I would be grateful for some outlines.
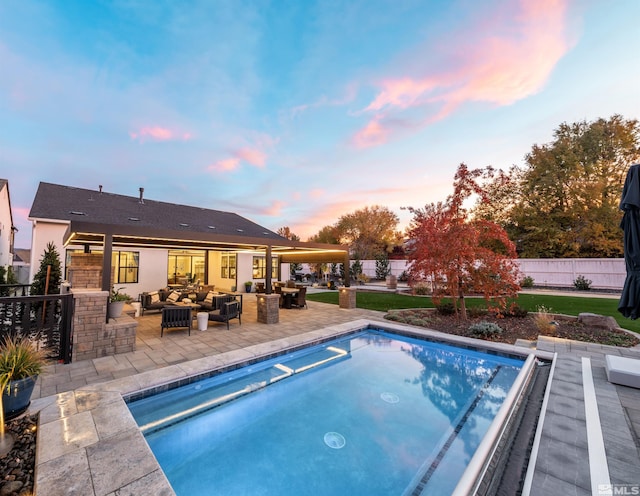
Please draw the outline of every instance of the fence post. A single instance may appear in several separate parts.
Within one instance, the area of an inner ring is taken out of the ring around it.
[[[73,337],[73,322],[74,300],[72,294],[66,294],[62,296],[62,308],[63,306],[60,333],[61,331],[60,344],[60,359],[66,364],[70,363],[72,359]]]

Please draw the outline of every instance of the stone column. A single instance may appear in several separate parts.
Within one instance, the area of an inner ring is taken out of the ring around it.
[[[79,290],[71,288],[75,302],[73,322],[73,347],[72,358],[73,362],[134,351],[137,326],[137,322],[126,314],[117,319],[110,319],[109,323],[105,323],[105,318],[108,292],[97,290]]]
[[[348,287],[339,287],[339,307],[346,309],[356,309],[356,288]]]
[[[269,294],[261,293],[256,295],[257,301],[257,320],[259,323],[270,324],[275,324],[279,322],[279,306],[280,294]]]
[[[102,286],[103,258],[103,254],[87,253],[72,253],[70,263],[67,269],[68,275],[68,280],[72,288],[95,288],[100,289]],[[112,268],[111,280],[113,285],[114,268]]]

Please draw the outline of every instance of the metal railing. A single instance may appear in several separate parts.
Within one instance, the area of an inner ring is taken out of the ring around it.
[[[27,296],[30,294],[30,290],[31,286],[27,284],[0,284],[0,297],[6,297],[13,296],[11,297],[22,296]]]
[[[51,295],[22,296],[10,297],[0,297],[0,340],[9,335],[29,338],[45,351],[45,355],[49,360],[70,363],[72,355],[72,327],[74,302],[72,293]]]

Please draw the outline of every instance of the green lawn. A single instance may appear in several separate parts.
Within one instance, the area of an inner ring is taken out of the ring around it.
[[[640,333],[640,320],[631,320],[624,317],[617,311],[618,298],[595,298],[567,296],[521,294],[515,301],[522,307],[530,311],[536,311],[539,305],[543,305],[553,313],[557,313],[576,316],[583,311],[602,315],[613,316],[621,327]],[[358,308],[382,311],[387,311],[391,309],[418,308],[429,308],[434,306],[430,297],[414,296],[380,292],[357,292],[357,304]],[[338,304],[338,291],[332,291],[323,293],[307,294],[309,300]],[[485,306],[484,300],[480,298],[467,298],[467,306]]]

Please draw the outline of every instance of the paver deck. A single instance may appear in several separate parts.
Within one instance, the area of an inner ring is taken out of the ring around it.
[[[570,494],[575,495],[638,494],[640,490],[640,450],[638,441],[640,430],[640,390],[610,383],[606,377],[605,358],[607,354],[640,359],[640,351],[636,348],[630,349],[543,337],[539,337],[537,345],[538,349],[558,354],[548,399],[530,495]],[[582,357],[588,358],[590,362],[610,481],[591,481],[589,466],[589,447],[587,441],[587,424],[585,418],[585,399],[582,368]]]
[[[316,302],[309,302],[308,309],[281,310],[279,324],[266,325],[257,322],[255,299],[247,295],[241,326],[232,323],[229,332],[224,324],[211,323],[207,331],[192,330],[190,337],[185,330],[169,331],[160,339],[160,315],[149,314],[139,320],[135,352],[64,365],[52,365],[40,378],[34,392],[31,410],[40,412],[37,494],[123,495],[128,494],[172,494],[162,471],[141,454],[147,450],[142,436],[130,417],[121,413],[127,409],[122,398],[123,394],[221,365],[221,360],[238,362],[285,344],[339,332],[355,321],[383,321],[383,313],[358,309],[348,310]],[[532,481],[530,495],[571,494],[607,494],[602,487],[593,487],[590,479],[584,392],[581,365],[583,356],[590,360],[611,483],[632,491],[640,487],[640,455],[638,442],[640,429],[640,390],[612,384],[607,381],[604,366],[604,355],[613,354],[640,359],[640,350],[609,347],[542,337],[537,344],[539,350],[557,353],[557,360],[545,411]],[[99,467],[123,465],[118,474],[104,473]],[[124,448],[129,455],[127,460],[113,460],[114,453],[121,453]],[[50,481],[66,481],[62,485]]]

